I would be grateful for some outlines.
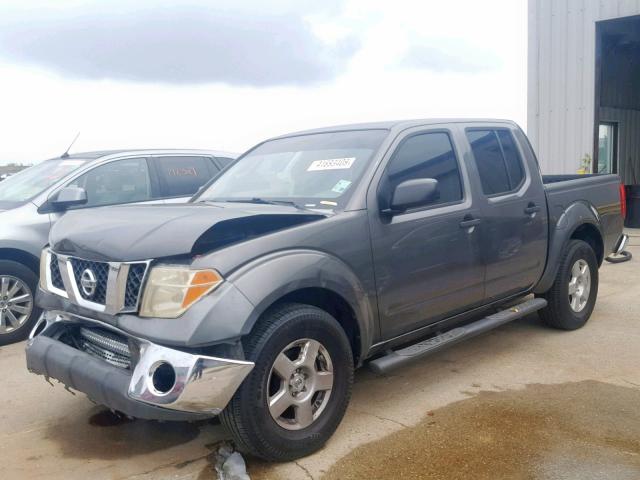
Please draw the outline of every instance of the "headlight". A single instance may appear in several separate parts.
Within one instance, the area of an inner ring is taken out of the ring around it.
[[[49,252],[48,247],[42,250],[40,258],[40,277],[39,282],[40,288],[44,291],[48,291],[47,286],[47,280],[49,264]]]
[[[140,313],[141,317],[177,318],[198,300],[216,288],[224,280],[217,271],[211,269],[203,270],[192,270],[187,267],[169,266],[158,266],[151,269],[144,291]]]

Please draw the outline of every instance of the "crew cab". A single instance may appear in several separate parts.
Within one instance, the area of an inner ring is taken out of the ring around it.
[[[298,458],[321,448],[339,425],[349,401],[354,369],[366,364],[376,372],[388,372],[455,343],[536,311],[547,324],[567,331],[586,324],[597,300],[599,266],[606,256],[623,248],[623,200],[616,175],[542,177],[534,154],[523,132],[514,122],[494,120],[421,120],[341,126],[291,134],[264,141],[243,155],[188,204],[101,208],[99,215],[81,211],[69,213],[54,226],[41,259],[41,281],[37,302],[44,312],[29,341],[26,352],[29,371],[54,378],[96,402],[132,417],[168,420],[188,420],[220,415],[241,450],[275,462]]]
[[[67,211],[79,209],[92,209],[99,206],[150,202],[186,202],[207,182],[229,164],[237,155],[226,152],[194,150],[114,150],[68,154],[42,162],[4,180],[0,185],[0,285],[0,345],[25,339],[39,317],[41,311],[34,305],[34,295],[37,288],[40,252],[47,243],[50,227]]]

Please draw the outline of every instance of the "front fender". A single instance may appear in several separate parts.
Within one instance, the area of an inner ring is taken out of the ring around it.
[[[559,265],[560,260],[566,244],[579,226],[586,224],[591,224],[596,228],[602,239],[602,231],[600,225],[599,215],[593,206],[586,202],[579,201],[572,204],[561,213],[550,230],[549,235],[549,244],[546,267],[542,277],[534,289],[534,293],[543,293],[549,290],[555,279]]]
[[[373,342],[377,326],[374,313],[368,296],[360,281],[348,265],[336,257],[320,251],[308,250],[288,250],[268,255],[246,265],[234,272],[229,279],[247,298],[254,306],[251,315],[243,321],[241,334],[245,335],[249,333],[260,316],[276,301],[289,293],[306,288],[320,288],[328,290],[340,296],[349,304],[355,315],[360,335],[360,351],[362,355],[366,354]]]

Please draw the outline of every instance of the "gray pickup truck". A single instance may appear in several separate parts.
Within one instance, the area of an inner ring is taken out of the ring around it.
[[[598,288],[598,269],[606,255],[624,248],[622,201],[617,175],[553,177],[545,182],[527,138],[514,122],[489,120],[423,120],[341,126],[285,135],[259,144],[235,162],[188,204],[115,207],[66,214],[51,230],[50,244],[41,255],[41,283],[37,301],[44,312],[26,347],[28,370],[52,378],[131,418],[190,420],[219,415],[240,449],[269,460],[282,461],[302,457],[320,448],[338,427],[349,401],[354,369],[366,363],[376,372],[387,372],[477,334],[536,311],[548,325],[569,331],[584,326],[594,309]]]
[[[41,313],[34,303],[34,294],[37,289],[40,251],[47,244],[50,227],[68,210],[93,208],[108,205],[142,203],[186,202],[206,183],[236,158],[236,154],[201,150],[114,150],[68,154],[42,162],[8,178],[0,184],[0,345],[26,339]],[[71,192],[66,187],[73,187]]]

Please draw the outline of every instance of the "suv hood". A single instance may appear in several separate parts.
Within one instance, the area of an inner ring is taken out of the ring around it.
[[[101,261],[132,261],[189,255],[193,256],[207,253],[229,245],[261,236],[279,230],[326,218],[322,213],[300,210],[290,206],[223,203],[164,204],[105,207],[72,211],[67,213],[55,224],[50,233],[49,242],[55,252]]]

